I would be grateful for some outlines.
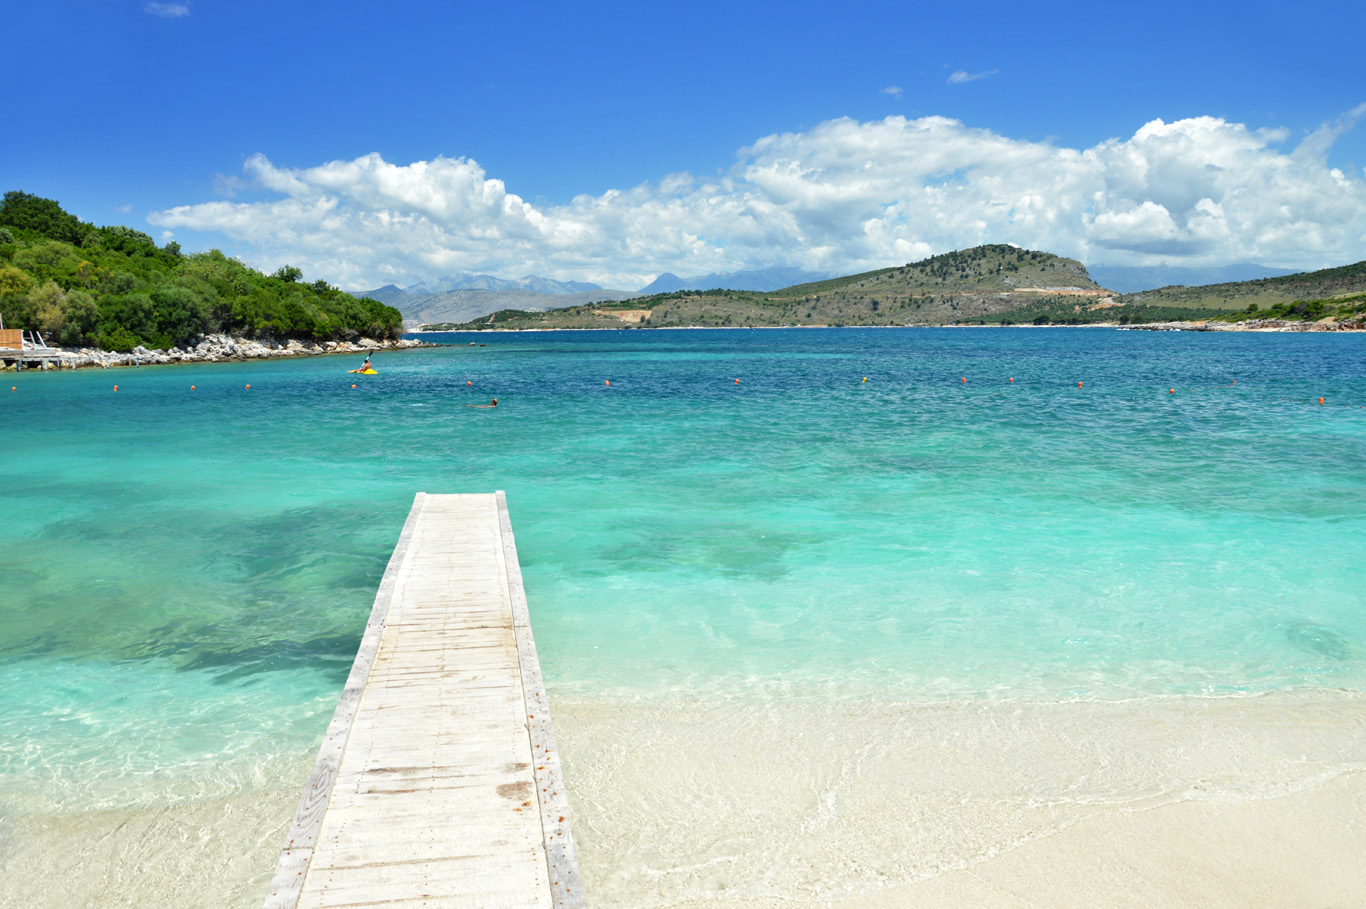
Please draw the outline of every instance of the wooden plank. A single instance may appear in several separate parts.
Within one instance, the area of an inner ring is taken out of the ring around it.
[[[266,909],[301,909],[353,905],[504,906],[574,909],[584,906],[563,787],[504,496],[500,494],[441,496],[418,495],[383,582],[353,670],[320,753],[266,901]]]
[[[326,807],[331,795],[343,748],[347,740],[356,709],[370,672],[390,605],[399,570],[407,556],[413,533],[426,496],[420,492],[416,496],[382,579],[355,659],[299,805],[264,904],[264,909],[292,909],[296,906]]]
[[[531,629],[530,618],[505,493],[501,489],[496,493],[508,576],[513,617],[519,651],[524,694],[527,706],[528,730],[535,762],[535,772],[545,838],[548,867],[555,909],[586,909],[586,897],[582,884],[576,847],[570,831],[570,813],[537,653]]]

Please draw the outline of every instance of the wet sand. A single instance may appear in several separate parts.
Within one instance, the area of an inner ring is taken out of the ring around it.
[[[1118,702],[889,704],[619,705],[558,704],[556,715],[587,890],[595,907],[1046,906],[1237,906],[1362,905],[1366,894],[1366,788],[1366,700],[1361,695],[1330,693],[1241,698],[1177,698]]]
[[[722,907],[732,909],[813,907],[1349,906],[1366,900],[1366,696],[1341,691],[1234,698],[1179,698],[1108,702],[953,702],[922,704],[791,700],[748,703],[553,701],[590,906],[606,907]],[[259,907],[313,755],[302,755],[229,795],[119,811],[24,813],[7,810],[0,822],[1,907],[84,906]]]

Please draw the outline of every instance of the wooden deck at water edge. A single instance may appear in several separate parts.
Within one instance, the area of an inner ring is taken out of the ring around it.
[[[383,578],[359,651],[305,791],[265,902],[266,909],[363,906],[575,908],[585,906],[562,780],[504,493],[476,495],[418,495]]]

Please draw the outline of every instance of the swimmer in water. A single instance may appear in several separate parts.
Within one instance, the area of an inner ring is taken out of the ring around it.
[[[491,404],[487,405],[483,405],[467,404],[466,407],[487,408],[493,408],[497,406],[498,402],[496,398],[493,398]]]

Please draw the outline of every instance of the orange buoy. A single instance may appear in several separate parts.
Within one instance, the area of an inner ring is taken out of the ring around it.
[[[356,384],[352,384],[351,387],[351,388],[355,389],[357,386]]]
[[[1319,400],[1319,405],[1323,405],[1325,400],[1322,396]]]
[[[964,377],[963,376],[961,380],[964,385],[966,382],[966,378]]]
[[[1077,384],[1079,388],[1083,387],[1083,384],[1080,380]]]
[[[740,381],[737,377],[734,381],[734,384],[740,384]]]
[[[195,390],[196,386],[192,385],[191,384],[191,389],[192,391]]]
[[[1169,390],[1169,394],[1174,394],[1174,388],[1170,388]]]
[[[118,385],[114,385],[114,391],[117,392],[118,390]]]
[[[246,389],[250,389],[250,384],[247,384],[245,387]]]
[[[1013,384],[1013,378],[1012,376],[1009,380],[1010,383]]]
[[[610,386],[610,380],[605,380],[605,386]]]
[[[472,381],[467,381],[467,386],[472,386]]]

